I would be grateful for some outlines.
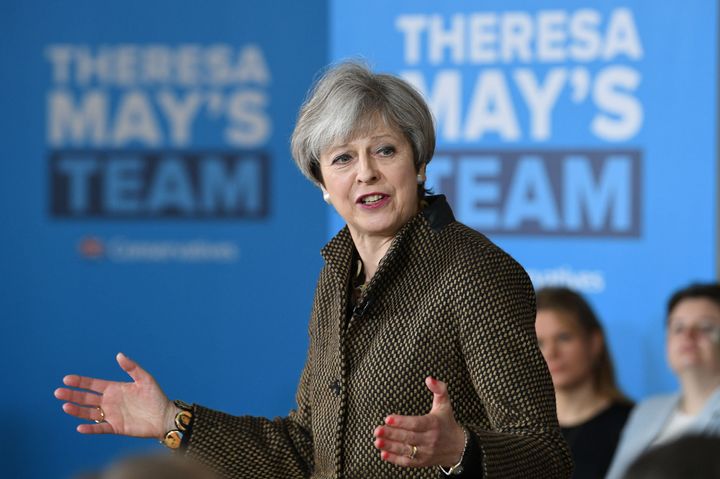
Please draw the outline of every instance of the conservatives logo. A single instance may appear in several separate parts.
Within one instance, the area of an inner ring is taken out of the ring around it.
[[[270,155],[266,148],[273,127],[266,109],[269,102],[268,88],[271,78],[262,50],[253,44],[240,47],[228,45],[115,45],[53,44],[46,48],[45,55],[50,67],[52,85],[47,97],[47,139],[49,147],[50,214],[62,218],[240,218],[257,219],[268,215]]]
[[[105,247],[102,241],[96,237],[92,236],[83,238],[78,244],[78,251],[80,255],[87,259],[93,260],[102,258],[105,251]]]
[[[161,240],[131,239],[123,237],[114,237],[106,240],[93,236],[89,236],[80,239],[77,244],[77,249],[80,256],[91,261],[98,261],[105,260],[115,263],[233,263],[239,259],[239,248],[236,242],[199,239],[183,240]]]

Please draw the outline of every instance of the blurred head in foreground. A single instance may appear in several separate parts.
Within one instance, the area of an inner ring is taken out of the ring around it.
[[[79,476],[78,479],[220,479],[219,477],[203,466],[196,462],[181,456],[164,454],[152,454],[125,458],[113,464],[102,473]]]
[[[636,460],[625,474],[624,479],[658,479],[699,478],[720,478],[720,437],[700,436],[685,436],[671,443],[651,449]]]

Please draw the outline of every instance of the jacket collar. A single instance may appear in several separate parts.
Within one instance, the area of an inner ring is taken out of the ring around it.
[[[388,251],[381,261],[378,272],[383,263],[390,261],[407,237],[411,236],[411,232],[424,225],[436,233],[455,220],[453,213],[444,195],[432,195],[425,198],[426,206],[416,215],[409,220],[397,233]],[[321,249],[321,253],[326,263],[335,273],[343,285],[349,280],[348,275],[350,270],[348,266],[356,253],[353,241],[347,225]]]
[[[698,415],[696,423],[698,425],[702,428],[714,422],[720,421],[720,386],[711,394],[703,408]]]
[[[428,204],[421,212],[430,227],[433,231],[438,232],[451,223],[455,221],[455,218],[451,209],[444,195],[434,195],[432,196],[428,196],[425,200]]]

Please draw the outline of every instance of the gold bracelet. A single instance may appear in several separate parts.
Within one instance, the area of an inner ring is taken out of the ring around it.
[[[181,445],[184,434],[192,419],[192,406],[176,399],[174,403],[180,410],[175,416],[174,421],[176,428],[168,431],[160,442],[162,444],[171,449],[178,449]]]

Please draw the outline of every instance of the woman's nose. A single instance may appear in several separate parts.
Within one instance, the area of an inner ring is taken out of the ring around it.
[[[364,183],[373,183],[379,179],[379,172],[375,163],[375,160],[369,155],[365,153],[361,153],[359,156],[357,176],[357,181]]]

